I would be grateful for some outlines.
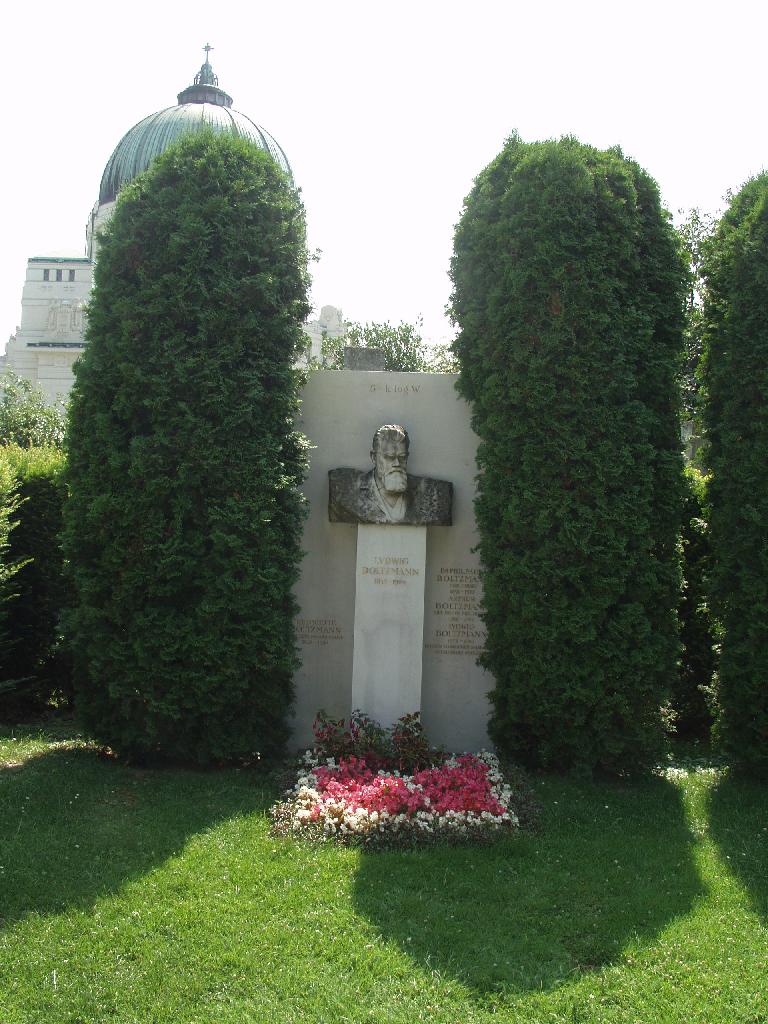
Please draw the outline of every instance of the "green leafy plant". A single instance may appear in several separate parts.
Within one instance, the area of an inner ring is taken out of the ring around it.
[[[12,604],[17,596],[15,585],[17,575],[24,566],[24,562],[12,556],[10,548],[10,535],[16,524],[15,518],[21,502],[18,493],[18,483],[12,468],[6,460],[0,459],[0,658],[4,660],[9,658],[16,646],[9,628],[9,617]],[[7,679],[0,682],[0,697],[4,698],[19,685],[20,680]]]
[[[699,397],[700,383],[700,368],[703,351],[704,314],[703,307],[705,285],[703,274],[704,253],[708,242],[716,226],[717,218],[694,207],[689,211],[676,230],[689,270],[689,275],[685,306],[684,358],[680,371],[681,404],[683,416],[691,422],[697,434],[700,429],[700,419],[701,413]]]
[[[65,514],[65,540],[77,600],[68,621],[74,649],[77,704],[85,724],[102,743],[135,758],[171,758],[204,763],[276,755],[286,743],[296,657],[292,587],[298,575],[304,507],[298,488],[306,467],[306,441],[294,431],[298,381],[292,365],[303,344],[302,324],[308,314],[304,212],[294,187],[270,157],[246,141],[211,133],[195,133],[162,154],[145,174],[123,190],[100,246],[85,351],[76,365],[68,439],[70,499]]]
[[[396,325],[388,323],[347,323],[342,345],[353,347],[376,348],[384,351],[385,369],[391,371],[424,372],[430,369],[427,357],[427,348],[421,336],[422,322],[419,318],[415,324],[403,322]]]
[[[313,724],[316,755],[321,759],[332,758],[337,761],[352,758],[364,761],[370,767],[378,767],[408,772],[441,763],[445,756],[444,751],[430,745],[418,711],[400,717],[390,728],[384,727],[362,711],[354,710],[350,716],[349,723],[344,719],[332,719],[322,708],[318,713]]]
[[[476,510],[484,584],[483,614],[489,636],[481,663],[493,673],[491,736],[504,755],[529,765],[582,770],[629,770],[656,760],[662,737],[660,711],[676,669],[679,647],[676,614],[680,583],[678,547],[682,486],[676,378],[681,357],[685,274],[680,248],[651,178],[617,149],[601,152],[571,138],[527,145],[514,135],[476,181],[455,234],[452,311],[460,332],[454,344],[461,368],[459,390],[472,404],[474,429],[479,436]]]
[[[323,335],[320,358],[314,363],[314,368],[341,369],[344,364],[344,347],[379,348],[384,353],[385,371],[414,372],[458,373],[458,363],[450,343],[428,344],[422,337],[422,320],[418,319],[415,324],[404,322],[398,324],[349,322],[343,335],[336,337]]]
[[[433,345],[428,354],[428,360],[430,369],[437,373],[449,373],[454,374],[459,372],[460,366],[451,342],[446,342]]]
[[[14,444],[23,447],[62,446],[65,427],[65,414],[61,404],[50,405],[39,387],[19,376],[9,368],[0,376],[0,445]]]
[[[419,712],[414,712],[401,717],[393,726],[391,732],[391,743],[393,751],[393,756],[397,763],[400,771],[410,774],[431,764],[439,763],[443,757],[442,753],[431,746],[425,731]]]

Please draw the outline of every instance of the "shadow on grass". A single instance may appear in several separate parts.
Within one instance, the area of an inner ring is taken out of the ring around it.
[[[430,849],[405,854],[369,853],[362,857],[355,888],[357,910],[371,921],[384,937],[394,939],[408,954],[428,968],[455,977],[481,995],[553,987],[584,972],[597,970],[616,960],[628,945],[649,942],[674,918],[686,913],[703,888],[692,858],[691,839],[678,789],[660,778],[620,786],[544,778],[536,786],[546,812],[541,834],[521,836],[490,847]]]
[[[710,832],[728,867],[747,891],[753,910],[761,916],[764,922],[768,922],[768,783],[751,780],[728,774],[718,782],[711,792],[709,806]]]
[[[190,837],[233,817],[267,810],[274,796],[272,787],[252,773],[233,771],[137,770],[103,758],[94,749],[60,746],[0,768],[0,927],[33,913],[48,914],[71,908],[88,909],[96,899],[113,892],[179,852]]]

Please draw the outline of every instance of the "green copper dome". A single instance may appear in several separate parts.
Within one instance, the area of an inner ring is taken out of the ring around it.
[[[286,173],[292,177],[291,169],[283,150],[271,135],[245,115],[232,109],[232,98],[220,88],[207,58],[210,47],[206,47],[206,60],[191,85],[178,95],[178,105],[164,109],[145,118],[128,131],[118,144],[107,163],[102,176],[99,194],[99,205],[113,201],[122,187],[148,168],[154,159],[183,135],[197,131],[206,126],[217,132],[227,132],[250,140],[269,154]]]

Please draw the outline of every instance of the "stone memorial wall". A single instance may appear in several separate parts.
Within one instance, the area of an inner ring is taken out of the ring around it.
[[[300,428],[311,441],[310,470],[304,489],[311,507],[304,531],[302,574],[295,590],[300,608],[296,624],[302,665],[296,677],[294,746],[305,746],[311,741],[311,724],[318,709],[345,718],[356,705],[389,725],[388,716],[420,709],[430,738],[454,751],[488,746],[487,732],[489,676],[475,664],[486,634],[478,613],[481,590],[473,510],[476,438],[471,429],[469,407],[456,393],[454,375],[342,370],[313,373],[304,390]],[[329,472],[343,469],[370,472],[372,437],[382,424],[402,424],[410,435],[407,475],[452,483],[452,525],[369,525],[329,519]]]

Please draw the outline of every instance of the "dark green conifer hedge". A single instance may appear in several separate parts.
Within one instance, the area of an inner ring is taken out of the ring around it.
[[[461,368],[460,391],[472,403],[474,427],[479,436],[479,489],[476,505],[484,579],[484,614],[488,635],[483,663],[495,676],[491,736],[504,753],[534,766],[598,769],[631,768],[655,758],[661,733],[659,710],[674,676],[679,648],[675,613],[679,591],[677,540],[681,508],[681,465],[676,380],[682,342],[684,272],[674,233],[660,205],[657,187],[644,171],[617,150],[601,152],[570,139],[530,145],[513,136],[496,159],[478,176],[455,235],[453,315],[461,330],[455,345]]]
[[[13,602],[17,597],[15,578],[22,567],[21,563],[10,554],[10,537],[15,525],[15,516],[19,508],[18,482],[11,466],[7,460],[0,459],[0,659],[5,659],[13,649],[13,638],[8,625],[9,615]],[[0,701],[4,706],[16,681],[6,680],[0,684]]]
[[[0,461],[15,480],[18,505],[11,518],[13,525],[9,539],[8,556],[21,566],[13,581],[14,597],[7,608],[7,627],[13,643],[0,654],[0,712],[6,719],[40,711],[54,694],[66,697],[70,689],[69,657],[63,646],[60,630],[60,617],[67,600],[61,541],[62,513],[66,495],[64,478],[65,460],[62,451],[52,448],[8,446],[0,447]]]
[[[66,511],[66,545],[78,601],[70,619],[75,662],[77,704],[86,724],[102,742],[136,757],[165,757],[202,763],[278,753],[285,743],[295,661],[292,587],[298,572],[303,510],[298,488],[305,466],[305,448],[293,427],[298,384],[292,364],[303,343],[302,324],[308,312],[304,212],[294,188],[269,157],[243,140],[208,133],[190,136],[158,158],[149,171],[123,191],[98,253],[85,354],[79,361],[71,399],[68,444],[71,498]]]
[[[712,589],[713,606],[723,629],[718,695],[720,710],[718,731],[731,758],[752,773],[768,776],[768,489],[768,172],[750,180],[734,198],[711,240],[705,259],[704,416],[711,481],[709,487],[713,560]]]

